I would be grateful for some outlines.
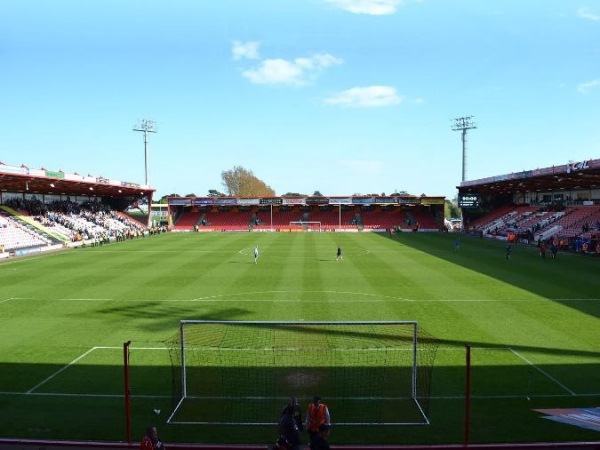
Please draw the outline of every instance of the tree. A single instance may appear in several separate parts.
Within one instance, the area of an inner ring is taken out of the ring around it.
[[[240,166],[236,166],[232,169],[221,173],[222,183],[229,196],[250,197],[264,197],[275,196],[275,191],[261,180],[256,177],[251,171]]]
[[[208,194],[209,197],[222,197],[226,196],[225,194],[215,189],[209,189]]]
[[[193,193],[192,193],[185,195],[185,197],[195,198],[197,196]]]
[[[450,218],[456,218],[461,217],[461,212],[459,207],[458,206],[458,201],[456,197],[451,201],[445,198],[445,203],[444,207],[445,215],[444,213],[445,218],[449,219]]]
[[[295,196],[299,197],[306,196],[305,194],[295,193],[289,192],[283,195],[286,196]]]
[[[158,202],[157,203],[161,204],[165,204],[168,202],[168,198],[171,197],[179,197],[179,195],[175,193],[173,193],[171,194],[162,196]]]
[[[318,197],[316,196],[321,197],[323,196],[319,190],[315,190],[317,191],[314,191],[313,196]]]

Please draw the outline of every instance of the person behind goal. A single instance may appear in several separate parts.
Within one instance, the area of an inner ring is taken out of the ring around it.
[[[320,435],[320,426],[324,424],[329,425],[331,424],[329,409],[326,404],[322,403],[320,396],[316,395],[313,398],[313,402],[309,404],[306,419],[306,428],[309,434],[309,438],[311,443]]]

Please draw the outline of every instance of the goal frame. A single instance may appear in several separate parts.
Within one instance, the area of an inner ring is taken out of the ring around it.
[[[410,393],[411,397],[406,399],[412,401],[416,406],[422,420],[405,422],[394,421],[390,422],[361,422],[335,423],[339,425],[407,425],[430,424],[426,413],[419,400],[429,399],[429,392],[424,397],[423,392],[419,393],[417,384],[419,383],[418,371],[420,371],[418,349],[420,332],[417,321],[251,321],[219,320],[189,320],[181,320],[177,338],[179,345],[180,371],[180,392],[174,395],[174,408],[167,420],[168,423],[188,423],[174,420],[175,415],[188,397],[188,364],[186,354],[186,329],[190,326],[214,325],[282,327],[309,326],[353,326],[376,326],[380,325],[407,326],[412,328],[403,333],[399,334],[400,339],[403,335],[407,340],[412,338],[412,342],[406,345],[406,351],[411,346],[411,354],[407,356],[406,362],[411,362],[406,366],[407,370],[410,364]],[[262,425],[267,425],[261,422],[230,422],[219,423],[215,424]],[[422,366],[429,376],[426,388],[429,391],[431,379],[430,378],[433,361],[431,361],[431,366]],[[210,426],[211,422],[191,422]],[[405,381],[408,385],[408,376]],[[194,399],[193,394],[189,399]]]
[[[312,229],[311,226],[318,226],[318,233],[323,231],[322,226],[322,222],[320,221],[290,221],[289,224],[290,228],[293,227],[301,227],[303,231],[313,231],[313,227]],[[317,231],[315,228],[314,231]]]

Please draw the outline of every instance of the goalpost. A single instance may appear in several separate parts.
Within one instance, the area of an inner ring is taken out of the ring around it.
[[[415,321],[314,322],[181,320],[179,332],[168,343],[172,363],[173,383],[173,409],[167,422],[207,425],[273,425],[289,396],[295,396],[305,408],[314,395],[320,395],[329,407],[336,425],[390,425],[429,424],[428,409],[432,369],[438,342],[422,330]]]
[[[304,231],[316,231],[321,232],[322,230],[322,225],[320,221],[290,221],[289,224],[290,228],[300,228]]]

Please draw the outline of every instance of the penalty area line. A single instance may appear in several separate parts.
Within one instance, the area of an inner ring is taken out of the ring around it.
[[[518,357],[527,363],[527,364],[541,373],[553,382],[559,386],[571,395],[576,396],[577,394],[572,390],[554,377],[532,362],[515,350],[509,347],[509,350]]]
[[[97,346],[90,349],[64,366],[36,385],[24,393],[27,394],[32,394],[41,395],[34,392],[37,389],[54,378],[61,373],[69,368],[80,360],[84,358],[92,352],[96,350],[101,350],[105,349],[114,350],[118,350],[123,347],[105,346]],[[134,347],[129,350],[168,350],[162,347],[158,348],[150,347]]]
[[[0,391],[0,396],[20,396],[25,395],[43,397],[56,397],[79,398],[123,398],[123,393],[111,394],[101,394],[93,393],[95,394],[77,393],[51,392],[35,392],[31,393],[25,392],[16,392]],[[132,394],[130,398],[159,399],[172,399],[171,395],[140,394]]]
[[[33,392],[38,388],[49,381],[80,360],[89,354],[98,347],[95,347],[90,349],[86,352],[75,359],[68,364],[62,367],[62,368],[55,372],[45,379],[27,391],[26,393],[29,394]]]

